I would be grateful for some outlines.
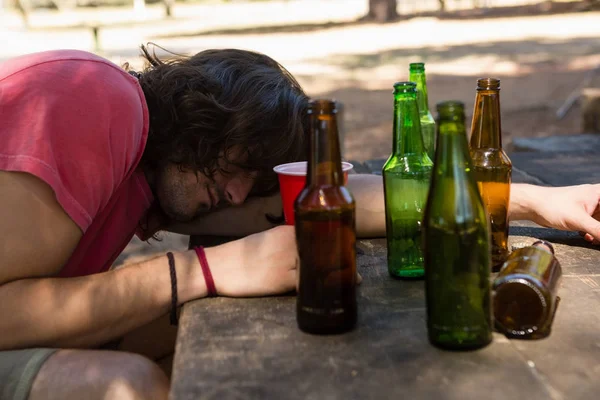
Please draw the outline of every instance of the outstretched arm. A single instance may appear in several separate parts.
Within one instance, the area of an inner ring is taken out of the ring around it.
[[[588,185],[590,184],[561,187],[546,187],[524,184],[512,184],[511,189],[511,198],[508,217],[512,220],[530,220],[540,225],[557,229],[575,231],[580,232],[588,242],[600,243],[600,210],[599,206],[600,198],[600,184]]]
[[[557,229],[581,232],[586,240],[600,243],[600,210],[599,206],[600,196],[600,184],[559,187],[545,187],[526,184],[512,184],[509,211],[509,220],[530,220],[543,226]],[[169,228],[173,232],[192,235],[207,235],[242,236],[266,230],[276,225],[265,218],[265,214],[281,215],[281,202],[279,194],[266,198],[256,198],[248,200],[243,206],[222,210],[201,218],[191,223],[174,225]],[[386,233],[385,222],[385,207],[383,191],[383,184],[381,176],[362,174],[349,175],[348,186],[356,200],[357,212],[357,236],[362,237],[384,237]]]
[[[375,237],[386,237],[385,214],[385,207],[383,187],[383,181],[381,176],[364,174],[349,175],[348,186],[356,200],[357,236],[364,238]]]
[[[277,222],[270,222],[265,215],[282,216],[282,207],[279,193],[270,197],[260,198],[250,198],[241,206],[224,209],[201,217],[189,223],[176,223],[166,228],[166,230],[176,233],[191,235],[243,236],[269,229],[277,225]],[[379,176],[363,174],[353,174],[348,177],[348,187],[356,200],[357,220],[357,237],[385,237],[385,216],[382,178]]]
[[[509,220],[530,220],[542,226],[563,230],[580,232],[585,239],[596,244],[600,244],[600,184],[557,187],[547,187],[524,184],[512,184],[509,211]],[[385,236],[385,216],[382,177],[370,175],[355,175],[348,184],[357,200],[357,226],[361,237],[375,236],[380,237]]]

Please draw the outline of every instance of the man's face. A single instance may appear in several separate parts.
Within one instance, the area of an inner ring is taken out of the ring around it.
[[[176,164],[168,164],[157,173],[156,182],[156,192],[161,209],[170,219],[180,222],[190,221],[198,216],[229,205],[239,205],[243,203],[251,190],[256,179],[256,173],[250,173],[239,168],[220,162],[220,166],[226,173],[218,172],[210,178],[199,172],[195,173],[191,170],[180,170]]]

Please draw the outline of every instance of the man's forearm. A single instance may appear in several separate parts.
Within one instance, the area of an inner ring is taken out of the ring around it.
[[[4,284],[0,289],[0,350],[38,346],[63,347],[93,347],[114,339],[169,312],[171,297],[171,285],[167,257],[161,257],[101,274],[75,278],[58,278],[24,279]],[[176,268],[179,285],[178,295],[180,304],[204,293],[203,281],[193,277],[199,269],[195,255],[187,252],[175,254]]]
[[[350,175],[348,185],[355,198],[357,205],[357,234],[361,237],[385,237],[386,233],[385,218],[385,203],[383,189],[382,177],[374,175]],[[544,195],[539,192],[547,189],[543,187],[526,184],[512,184],[509,209],[509,220],[531,220],[535,222],[539,219],[536,210],[536,205]]]
[[[382,177],[381,176],[365,174],[349,175],[347,185],[356,201],[356,222],[357,236],[362,238],[375,237],[386,237],[385,212],[385,206]]]
[[[509,220],[535,220],[535,210],[536,198],[539,202],[539,195],[536,196],[536,192],[540,190],[541,187],[527,184],[512,184],[511,188],[509,209],[508,212]]]
[[[268,213],[275,215],[281,214],[281,202],[279,194],[268,198],[258,198],[252,199],[241,207],[227,209],[205,216],[191,223],[174,225],[170,230],[177,233],[188,234],[237,235],[242,236],[266,230],[275,226],[264,217]],[[357,236],[362,237],[385,237],[386,233],[385,218],[385,206],[382,177],[377,175],[359,174],[353,174],[349,176],[347,185],[356,200],[357,216]],[[539,202],[539,186],[524,184],[512,184],[509,211],[509,219],[514,220],[535,220],[535,210],[536,198]]]
[[[244,236],[273,228],[277,224],[270,222],[265,215],[282,216],[282,207],[280,195],[278,193],[270,197],[249,199],[244,205],[225,209],[201,217],[194,221],[187,223],[180,223],[169,226],[167,230],[175,233],[193,235]],[[385,237],[385,215],[382,180],[381,176],[362,174],[353,174],[349,176],[347,185],[356,200],[357,218],[357,236],[362,237]]]
[[[282,217],[282,207],[280,195],[278,193],[272,196],[252,198],[248,199],[243,205],[235,207],[231,207],[208,214],[190,222],[184,223],[176,223],[166,228],[166,230],[175,233],[187,235],[243,236],[261,232],[277,226],[277,223],[270,222],[266,216],[267,214],[277,217]]]

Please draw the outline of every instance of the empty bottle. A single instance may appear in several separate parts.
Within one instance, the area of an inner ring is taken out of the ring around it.
[[[421,278],[424,274],[421,241],[421,224],[430,181],[432,162],[425,151],[421,134],[417,102],[416,84],[412,82],[399,82],[394,85],[393,151],[382,170],[385,200],[388,264],[389,275],[398,278]]]
[[[562,274],[562,270],[560,264],[554,255],[554,249],[550,243],[540,240],[529,246],[516,250],[510,254],[494,282],[493,286],[494,296],[493,305],[496,328],[508,337],[527,339],[539,339],[549,335],[560,298],[556,294]]]
[[[409,81],[417,83],[417,101],[419,110],[421,130],[425,149],[427,152],[431,160],[433,161],[435,155],[436,131],[435,121],[429,109],[428,100],[428,94],[426,80],[425,67],[424,63],[411,63],[409,66]]]

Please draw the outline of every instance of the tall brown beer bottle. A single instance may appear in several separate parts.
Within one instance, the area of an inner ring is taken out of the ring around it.
[[[471,130],[470,149],[474,172],[485,207],[490,219],[491,233],[492,271],[497,272],[508,255],[508,235],[509,229],[508,210],[512,169],[512,164],[502,147],[501,130],[500,99],[499,100],[500,80],[493,78],[478,79]]]
[[[297,323],[302,331],[319,334],[341,333],[350,330],[355,326],[357,317],[356,292],[356,263],[355,202],[349,190],[344,186],[336,115],[337,111],[335,102],[328,100],[315,100],[310,102],[308,110],[310,129],[309,156],[306,185],[298,196],[295,202],[295,226],[300,263],[297,302]]]

